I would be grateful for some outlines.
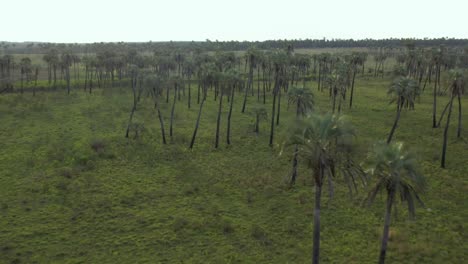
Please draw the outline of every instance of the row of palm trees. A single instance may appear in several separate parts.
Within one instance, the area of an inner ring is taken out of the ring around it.
[[[146,56],[117,44],[112,50],[103,44],[94,56],[79,57],[68,50],[51,49],[42,57],[47,66],[47,81],[52,88],[57,86],[57,69],[66,84],[67,92],[71,91],[71,70],[74,74],[75,86],[80,85],[80,72],[84,72],[84,90],[92,93],[93,86],[104,87],[114,87],[116,78],[120,88],[130,80],[132,88],[138,78],[133,78],[134,70],[143,84],[143,75],[147,76],[154,73],[158,79],[157,86],[165,86],[165,101],[169,104],[169,96],[172,89],[176,89],[177,99],[181,101],[181,94],[188,94],[187,103],[189,109],[192,105],[192,82],[198,83],[197,94],[197,104],[205,100],[209,89],[214,91],[214,98],[223,97],[226,93],[226,78],[225,73],[229,71],[234,73],[238,82],[232,92],[227,92],[227,98],[234,97],[236,88],[242,95],[242,113],[246,111],[248,101],[256,97],[256,102],[266,104],[267,95],[272,94],[270,134],[269,145],[273,145],[276,126],[280,124],[281,103],[282,95],[286,94],[291,99],[292,94],[287,94],[290,86],[298,87],[300,82],[303,88],[307,81],[316,78],[319,92],[328,88],[332,112],[341,112],[345,101],[349,99],[349,109],[353,104],[355,79],[358,72],[363,73],[368,54],[363,52],[355,52],[343,55],[324,53],[312,55],[294,54],[292,47],[284,51],[263,51],[253,48],[249,49],[242,57],[232,52],[217,52],[213,54],[201,53],[189,53],[178,50],[171,52],[158,51],[152,56]],[[464,93],[464,81],[463,73],[459,71],[456,81],[451,81],[451,75],[447,74],[448,88],[442,91],[441,74],[443,68],[448,73],[452,68],[468,66],[468,61],[462,56],[454,56],[454,51],[442,47],[425,50],[409,45],[406,52],[396,57],[398,74],[408,78],[396,80],[389,93],[397,107],[396,117],[387,141],[391,141],[397,127],[402,109],[414,109],[414,102],[429,82],[434,84],[433,97],[433,128],[439,127],[444,116],[451,117],[453,101],[457,99],[459,111],[457,137],[461,137],[461,97]],[[33,65],[28,57],[22,58],[18,65],[11,55],[5,55],[0,62],[0,70],[2,77],[11,78],[16,66],[20,72],[20,93],[24,91],[23,86],[34,81],[33,94],[35,94],[40,71],[40,67]],[[376,64],[375,77],[387,56],[393,56],[387,49],[379,49],[374,54]],[[445,92],[450,94],[450,98],[437,122],[436,112],[437,98]],[[445,160],[448,137],[444,136],[441,166],[445,168]],[[173,133],[173,126],[176,96],[172,102],[170,129],[170,137]],[[191,145],[193,149],[196,137],[195,130]],[[12,88],[13,82],[6,82],[6,88]],[[450,121],[449,117],[445,125],[447,132]],[[257,120],[265,119],[264,115],[259,114]],[[199,117],[204,104],[200,104]],[[164,88],[159,88],[161,96]],[[288,108],[292,101],[288,100]],[[265,112],[261,107],[258,111]],[[220,144],[216,141],[215,148]]]

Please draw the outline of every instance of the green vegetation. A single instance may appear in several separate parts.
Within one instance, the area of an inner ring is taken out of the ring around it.
[[[251,49],[241,56],[228,52],[190,54],[177,50],[146,56],[132,50],[112,50],[81,58],[67,52],[50,51],[53,59],[45,58],[40,82],[46,89],[34,91],[35,66],[23,58],[19,68],[10,67],[13,58],[3,57],[5,82],[1,82],[0,109],[0,263],[180,263],[310,263],[314,252],[321,263],[374,263],[379,259],[383,225],[387,227],[388,243],[385,259],[390,263],[463,263],[466,258],[466,226],[468,211],[466,207],[468,130],[461,128],[462,111],[468,111],[468,100],[463,96],[467,73],[462,70],[448,71],[464,65],[459,61],[449,65],[448,56],[444,56],[447,68],[432,58],[452,52],[439,50],[434,54],[409,47],[403,59],[385,49],[378,50],[368,58],[367,53],[340,54],[307,52],[296,54],[290,46],[286,51],[262,51]],[[385,140],[403,143],[414,155],[409,160],[425,178],[425,192],[411,180],[399,182],[401,167],[381,167],[401,155],[398,143],[381,144],[374,148],[375,142]],[[413,191],[409,186],[417,191],[426,206],[418,208],[414,221]],[[314,210],[320,209],[320,241],[314,225]],[[433,109],[446,126],[433,128]],[[460,119],[449,125],[453,104]],[[378,180],[395,179],[395,185],[381,185]],[[322,185],[334,196],[320,196]],[[396,198],[391,186],[403,186]],[[374,173],[362,174],[371,165],[375,165]],[[367,198],[373,201],[373,206],[362,206]],[[395,81],[392,72],[406,77]],[[434,98],[447,108],[435,107]],[[21,69],[20,79],[10,78]],[[424,90],[426,83],[435,87]]]

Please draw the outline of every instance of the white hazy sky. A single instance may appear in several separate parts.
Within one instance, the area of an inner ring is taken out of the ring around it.
[[[356,39],[369,38],[410,37],[422,38],[445,37],[468,38],[468,0],[319,0],[234,0],[230,1],[220,0],[125,0],[1,0],[0,5],[2,12],[0,19],[0,40],[9,41],[80,42],[140,41],[197,40],[254,40],[308,38],[352,38]]]

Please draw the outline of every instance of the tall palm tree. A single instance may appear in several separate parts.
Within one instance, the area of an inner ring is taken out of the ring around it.
[[[403,143],[399,142],[388,144],[380,142],[374,146],[373,151],[369,154],[367,162],[369,167],[367,171],[371,176],[375,177],[375,182],[370,190],[366,201],[370,204],[374,202],[376,195],[380,192],[386,192],[387,196],[386,209],[381,247],[379,258],[379,263],[383,264],[385,260],[389,235],[389,230],[391,215],[391,209],[399,195],[401,200],[407,203],[410,217],[413,218],[415,214],[415,200],[423,205],[419,195],[424,190],[425,184],[424,178],[417,168],[417,162],[414,155],[403,148]]]
[[[167,143],[165,134],[164,122],[160,107],[161,101],[163,100],[162,96],[163,92],[163,87],[164,79],[158,76],[152,74],[145,77],[145,84],[150,93],[153,98],[154,102],[154,107],[156,108],[160,125],[162,140],[163,144]]]
[[[312,110],[314,105],[314,97],[312,92],[304,87],[291,87],[288,92],[288,99],[290,104],[296,104],[296,118],[298,119],[305,116],[308,112]],[[297,159],[298,151],[298,147],[299,146],[295,145],[294,155],[293,159],[292,172],[290,184],[294,185],[296,180],[297,174],[297,167],[298,163]]]
[[[202,110],[207,97],[207,93],[208,85],[210,85],[214,82],[215,69],[214,65],[211,63],[207,64],[205,64],[200,67],[200,73],[201,89],[202,97],[199,109],[195,126],[191,141],[189,148],[192,149],[194,145],[199,126],[201,117]]]
[[[139,75],[139,69],[136,65],[132,65],[130,68],[131,85],[133,94],[133,102],[131,111],[126,131],[125,137],[128,138],[129,136],[130,130],[132,123],[133,117],[137,107],[139,90],[138,92],[137,82]]]
[[[353,149],[353,139],[354,133],[349,121],[345,117],[341,116],[328,114],[324,115],[313,114],[304,119],[297,121],[298,126],[293,130],[288,140],[288,144],[293,145],[298,144],[298,153],[301,158],[306,161],[309,167],[312,171],[312,175],[315,185],[314,229],[313,232],[313,247],[312,262],[315,264],[319,263],[320,233],[320,217],[322,188],[325,181],[328,181],[330,197],[333,195],[333,179],[338,173],[343,176],[350,189],[355,184],[357,179],[365,180],[365,175],[361,168],[352,161],[350,153]]]
[[[458,70],[452,70],[451,73],[452,82],[450,92],[451,90],[451,95],[448,106],[448,112],[446,124],[444,131],[444,136],[443,141],[441,161],[441,167],[445,169],[446,153],[448,141],[448,132],[454,98],[457,97],[458,99],[458,112],[459,110],[458,122],[457,137],[461,137],[461,96],[464,92],[466,84],[466,80],[464,76],[462,71]]]
[[[24,57],[26,58],[22,58],[20,64],[21,82],[21,89],[20,91],[22,95],[24,91],[23,88],[23,84],[24,76],[26,76],[26,80],[28,83],[30,79],[30,75],[32,71],[31,60],[29,57]]]
[[[177,96],[183,83],[183,79],[182,78],[178,76],[174,76],[170,81],[169,85],[173,85],[174,89],[174,93],[172,105],[171,110],[170,120],[169,131],[169,135],[172,140],[173,134],[173,126],[175,115],[175,109]]]
[[[419,87],[417,82],[413,79],[404,77],[400,77],[393,82],[388,91],[388,93],[391,97],[390,103],[396,103],[397,107],[397,112],[395,120],[387,140],[387,143],[390,143],[398,124],[400,118],[401,112],[403,108],[410,109],[414,109],[414,105],[416,98],[419,94]]]
[[[277,99],[281,91],[282,86],[286,83],[286,66],[289,58],[285,52],[280,52],[273,53],[271,58],[274,66],[274,81],[275,79],[274,87],[272,93],[273,93],[272,110],[271,119],[270,132],[269,147],[273,146],[274,133],[275,115],[278,111],[278,114],[280,109],[276,110]],[[278,106],[280,101],[278,100]]]
[[[231,143],[231,120],[233,109],[234,101],[234,97],[236,88],[240,87],[243,85],[243,81],[236,69],[230,69],[227,74],[228,77],[226,89],[230,92],[229,99],[230,103],[229,110],[227,118],[227,133],[226,140],[228,145],[232,144]]]

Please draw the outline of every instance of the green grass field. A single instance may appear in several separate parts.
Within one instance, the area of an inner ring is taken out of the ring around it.
[[[314,190],[310,170],[301,163],[297,185],[290,190],[285,183],[291,168],[291,155],[286,152],[280,156],[281,143],[294,114],[294,110],[287,111],[286,97],[282,97],[281,120],[274,148],[268,146],[269,121],[262,123],[258,138],[253,131],[253,117],[250,113],[241,114],[241,94],[236,94],[233,118],[232,145],[228,148],[225,143],[226,118],[228,107],[225,103],[222,119],[221,148],[213,149],[217,103],[209,96],[203,113],[197,141],[193,150],[188,149],[198,109],[195,99],[191,110],[187,109],[185,96],[177,103],[173,140],[167,145],[162,145],[157,116],[151,98],[143,97],[135,116],[135,122],[144,124],[145,129],[138,139],[126,139],[124,135],[132,102],[130,88],[96,89],[92,95],[76,89],[67,97],[66,91],[42,92],[33,97],[29,93],[0,95],[0,263],[309,263],[311,259]],[[405,205],[400,205],[392,223],[387,261],[391,263],[465,263],[468,259],[467,218],[468,130],[465,125],[461,141],[456,139],[456,112],[454,108],[449,138],[447,169],[439,169],[443,128],[431,129],[431,96],[429,88],[421,97],[414,111],[404,111],[394,140],[403,141],[419,156],[422,170],[427,178],[428,188],[423,197],[427,208],[418,208],[415,222],[408,220]],[[321,260],[325,263],[375,263],[378,259],[384,212],[384,195],[371,207],[362,207],[361,202],[366,193],[366,187],[361,188],[357,197],[350,198],[342,181],[338,179],[339,186],[333,200],[324,195],[322,209]],[[395,111],[386,94],[390,79],[360,77],[356,83],[354,109],[344,108],[356,128],[359,153],[357,160],[363,161],[373,142],[386,138],[393,123]],[[319,111],[326,112],[330,107],[328,92],[318,93],[314,82],[309,84],[314,91]],[[170,106],[164,103],[162,109],[166,124],[169,120]],[[449,97],[439,97],[439,114]],[[248,112],[254,106],[257,97],[249,97]],[[463,113],[468,113],[468,98],[462,101]],[[271,105],[267,102],[266,108],[269,113]]]

